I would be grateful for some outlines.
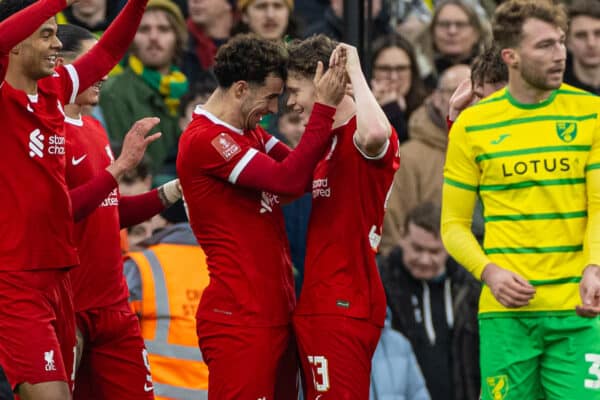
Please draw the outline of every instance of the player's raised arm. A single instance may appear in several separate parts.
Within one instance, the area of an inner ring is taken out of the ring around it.
[[[86,54],[73,63],[73,64],[79,76],[79,94],[83,91],[96,82],[102,79],[121,59],[125,54],[131,43],[136,33],[147,4],[148,0],[129,0],[126,5],[102,36],[94,47]]]
[[[342,51],[347,54],[346,69],[353,91],[356,104],[357,132],[354,138],[356,144],[367,156],[372,157],[379,156],[384,148],[385,148],[392,131],[391,126],[384,112],[381,108],[371,90],[364,76],[356,48],[346,44],[340,43],[332,55],[335,60],[340,55]]]

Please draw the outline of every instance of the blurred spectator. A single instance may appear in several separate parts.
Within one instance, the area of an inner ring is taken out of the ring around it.
[[[187,21],[187,27],[189,34],[189,39],[183,57],[182,70],[189,80],[191,84],[202,79],[214,64],[214,58],[219,47],[229,39],[235,22],[236,11],[235,0],[188,0],[189,17]]]
[[[182,97],[180,105],[180,115],[179,125],[181,130],[184,130],[192,119],[193,112],[197,106],[206,102],[217,86],[216,80],[212,78],[207,78],[200,81],[196,82],[191,85],[190,89],[186,95]]]
[[[478,329],[477,312],[480,284],[466,270],[449,257],[440,237],[440,206],[429,202],[419,204],[410,212],[405,223],[404,232],[399,244],[381,264],[382,280],[386,289],[388,304],[392,311],[392,326],[406,336],[412,344],[427,385],[432,400],[479,400],[480,387]]]
[[[315,21],[323,17],[325,11],[329,5],[329,0],[301,0],[295,5],[294,12],[295,15],[303,26],[307,26],[308,21]]]
[[[283,211],[288,239],[290,247],[291,260],[294,268],[295,288],[297,296],[300,295],[304,273],[304,262],[306,250],[306,238],[311,209],[312,193],[305,193],[303,196],[283,206]],[[297,145],[301,138],[308,120],[304,121],[302,117],[296,112],[286,107],[285,102],[280,108],[282,111],[278,119],[278,130],[279,136],[290,148],[294,149]]]
[[[414,112],[409,121],[409,140],[401,146],[401,166],[395,175],[393,185],[389,195],[388,207],[384,219],[383,235],[379,250],[385,255],[398,244],[408,211],[424,201],[432,201],[440,204],[443,179],[443,169],[447,144],[447,127],[446,118],[449,107],[449,99],[461,82],[470,77],[470,68],[466,65],[461,64],[449,68],[442,74],[438,87],[431,96],[421,107]]]
[[[426,95],[426,91],[421,79],[413,47],[406,39],[397,34],[390,34],[380,38],[373,44],[371,66],[372,74],[371,87],[374,94],[389,120],[397,132],[400,143],[405,142],[409,137],[407,123],[410,116],[423,102]]]
[[[345,26],[344,17],[344,0],[330,0],[330,5],[326,10],[324,16],[316,21],[309,25],[305,32],[305,38],[316,34],[324,34],[335,40],[340,41],[343,39]],[[386,3],[382,0],[372,0],[372,10],[373,20],[370,26],[370,37],[372,41],[381,36],[392,32],[389,20],[389,10],[385,7]]]
[[[133,122],[147,116],[160,117],[160,123],[152,130],[162,132],[162,137],[148,147],[147,153],[151,158],[153,172],[160,171],[169,152],[177,148],[177,141],[180,133],[179,124],[179,107],[180,99],[188,91],[188,83],[186,77],[176,66],[183,49],[183,45],[186,39],[186,28],[184,19],[178,7],[171,0],[150,0],[134,40],[127,66],[122,74],[109,79],[103,87],[100,104],[107,129],[111,138],[116,141],[122,141],[124,135]]]
[[[241,18],[239,22],[233,29],[233,35],[241,33],[247,33],[252,32],[263,38],[270,39],[277,39],[282,40],[287,37],[292,38],[296,38],[300,36],[298,22],[292,12],[294,7],[294,0],[237,0],[238,9],[241,14]]]
[[[385,325],[372,360],[371,382],[369,400],[431,400],[425,384],[424,379],[416,358],[409,341],[403,335],[391,328],[391,312],[388,307]]]
[[[567,45],[569,52],[569,59],[567,63],[567,68],[565,72],[564,81],[569,84],[588,91],[600,96],[600,2],[597,0],[574,0],[569,8],[569,29],[567,39]]]
[[[84,28],[99,36],[103,33],[118,14],[122,7],[122,5],[119,0],[80,0],[56,15],[57,24],[74,24]]]
[[[185,216],[183,204],[180,202],[163,213],[163,217],[168,221],[168,225],[140,244],[140,252],[130,252],[124,266],[124,272],[130,292],[130,303],[140,320],[142,335],[145,340],[157,400],[177,400],[206,398],[208,386],[208,369],[197,346],[196,324],[195,315],[199,300],[209,280],[204,252],[198,245]]]
[[[475,57],[482,52],[490,40],[489,22],[481,20],[473,9],[460,0],[444,0],[437,5],[429,28],[419,40],[418,54],[421,72],[427,87],[436,88],[437,81],[443,72],[452,65],[461,64],[470,64]]]
[[[443,1],[437,0],[391,0],[391,7],[392,23],[396,28],[397,32],[401,34],[413,43],[418,36],[424,32],[431,22],[433,9]],[[464,0],[465,4],[470,5],[476,11],[480,18],[485,18],[492,13],[495,7],[495,2],[490,0]],[[485,4],[484,8],[481,3]]]

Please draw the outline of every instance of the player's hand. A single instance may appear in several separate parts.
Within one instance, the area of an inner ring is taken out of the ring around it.
[[[489,286],[496,300],[506,307],[511,308],[526,306],[533,297],[535,293],[535,289],[527,280],[515,273],[502,268],[495,264],[489,263],[485,268],[481,276],[483,281]]]
[[[135,167],[141,160],[148,145],[160,138],[161,134],[160,132],[148,136],[150,130],[160,122],[160,118],[151,117],[141,119],[135,122],[124,138],[121,153],[117,160],[106,169],[117,179],[125,172]]]
[[[324,74],[323,72],[324,68],[323,64],[319,60],[313,81],[316,88],[316,101],[334,107],[338,105],[345,95],[347,80],[344,67],[345,59],[345,54],[339,54],[336,58],[336,60]]]
[[[400,108],[403,112],[406,108],[406,102],[403,96],[401,95],[398,87],[388,80],[383,80],[371,79],[371,90],[380,107],[390,103],[396,102]]]
[[[455,121],[459,114],[466,108],[473,103],[476,97],[473,91],[471,79],[465,79],[457,88],[450,98],[449,103],[449,109],[448,116],[451,121]]]
[[[339,43],[338,45],[332,54],[330,61],[336,64],[340,62],[337,58],[342,54],[342,50],[345,53],[346,57],[345,63],[344,63],[347,73],[351,75],[357,72],[362,72],[361,65],[357,49],[353,46],[349,45],[345,43]]]
[[[578,315],[585,317],[594,317],[600,314],[600,266],[596,265],[588,265],[584,270],[582,279],[579,285],[582,305],[576,306],[576,311]]]

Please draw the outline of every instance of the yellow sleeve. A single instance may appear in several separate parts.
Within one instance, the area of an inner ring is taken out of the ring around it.
[[[442,197],[441,237],[447,250],[452,256],[457,261],[473,274],[477,279],[481,279],[481,274],[484,268],[490,261],[486,256],[471,230],[472,217],[477,197],[480,172],[470,148],[468,137],[459,119],[451,129],[444,171],[444,181]]]
[[[588,249],[587,253],[589,258],[587,265],[593,264],[600,265],[600,124],[597,119],[592,146],[586,170],[586,181],[588,217],[585,242]]]

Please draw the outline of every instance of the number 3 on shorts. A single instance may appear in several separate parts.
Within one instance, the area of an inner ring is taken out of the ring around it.
[[[315,390],[319,392],[326,392],[329,388],[329,383],[328,362],[327,358],[323,356],[307,356],[309,364],[311,365],[311,369]]]
[[[600,389],[600,354],[586,353],[585,358],[586,362],[592,363],[588,371],[589,374],[595,376],[597,379],[584,379],[584,387],[588,389]]]

